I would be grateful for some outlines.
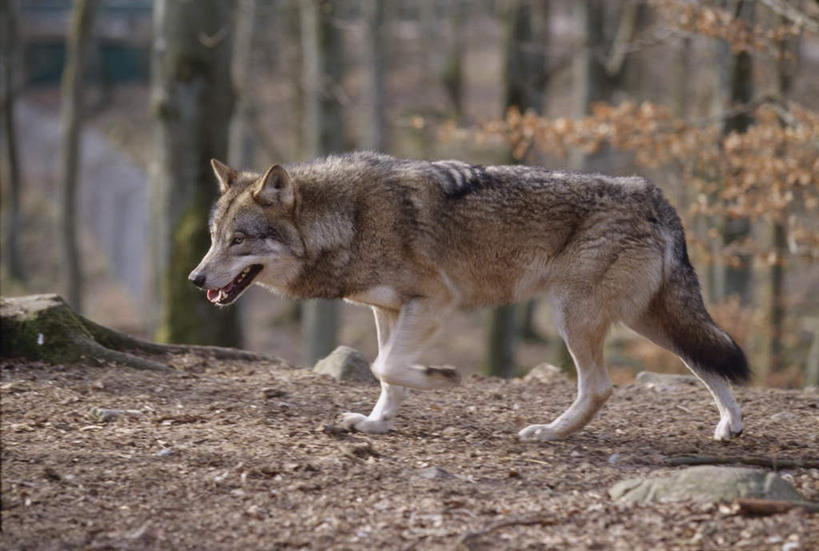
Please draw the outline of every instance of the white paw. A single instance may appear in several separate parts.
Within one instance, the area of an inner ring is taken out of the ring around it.
[[[550,441],[563,439],[565,437],[559,434],[551,427],[549,425],[535,424],[522,429],[518,434],[518,438],[523,441]]]
[[[727,441],[742,434],[743,428],[742,421],[737,421],[732,424],[728,417],[721,419],[715,430],[713,438],[718,441]]]
[[[357,431],[367,433],[385,433],[390,431],[393,423],[380,419],[371,419],[362,414],[358,413],[347,412],[342,415],[341,423],[344,428],[351,431]]]

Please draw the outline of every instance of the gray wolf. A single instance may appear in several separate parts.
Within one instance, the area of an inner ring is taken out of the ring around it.
[[[695,271],[689,260],[681,220],[656,187],[643,178],[560,172],[525,166],[479,166],[457,161],[403,160],[375,153],[360,152],[268,169],[263,175],[235,170],[215,160],[211,162],[221,190],[210,219],[211,247],[189,278],[219,307],[233,303],[253,282],[288,297],[344,299],[373,308],[379,351],[371,369],[381,383],[381,394],[371,414],[345,413],[341,421],[347,429],[379,434],[391,430],[408,389],[434,389],[458,383],[455,369],[424,366],[416,362],[450,313],[458,309],[515,303],[542,294],[551,302],[558,327],[573,358],[578,376],[578,396],[568,409],[549,424],[533,424],[518,432],[522,440],[561,439],[587,425],[613,390],[603,357],[603,342],[610,325],[619,322],[679,356],[711,392],[721,415],[713,437],[724,441],[743,432],[742,414],[728,383],[748,380],[750,373],[743,351],[712,319],[704,305]]]

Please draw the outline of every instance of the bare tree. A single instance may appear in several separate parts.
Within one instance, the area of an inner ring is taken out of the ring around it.
[[[19,44],[18,28],[19,22],[19,8],[16,0],[2,0],[0,14],[0,79],[0,94],[2,94],[2,105],[3,127],[5,136],[4,161],[6,172],[5,179],[9,183],[10,205],[7,220],[7,235],[6,258],[9,274],[13,279],[22,280],[24,276],[19,241],[21,222],[20,218],[21,180],[19,159],[17,149],[17,136],[15,118],[15,100],[20,85]]]
[[[152,240],[155,263],[156,288],[160,293],[158,340],[162,341],[238,346],[241,342],[241,331],[236,308],[218,309],[209,304],[204,295],[189,283],[187,275],[209,248],[208,216],[212,203],[217,196],[217,185],[208,162],[210,158],[226,159],[228,127],[233,106],[233,88],[230,75],[233,31],[233,2],[226,0],[202,0],[191,2],[159,0],[154,5],[154,33],[151,100],[153,113],[156,118],[154,160],[151,177],[151,195],[154,229]]]
[[[572,94],[574,99],[573,116],[579,119],[587,115],[592,104],[596,102],[611,102],[625,74],[629,57],[629,45],[637,31],[640,13],[640,2],[633,0],[627,0],[617,3],[600,0],[579,0],[573,3],[573,14],[579,39],[573,61],[573,86]],[[587,155],[576,149],[570,157],[570,165],[579,170],[592,168],[593,161],[604,155]],[[613,21],[616,26],[613,38],[608,40],[607,25]],[[616,14],[607,13],[616,9]]]
[[[548,75],[546,64],[545,48],[543,27],[548,19],[545,10],[546,3],[533,3],[522,0],[513,0],[508,3],[507,11],[504,15],[505,33],[505,83],[506,109],[516,107],[522,111],[531,109],[540,114],[543,109],[544,93]],[[518,332],[518,320],[517,307],[513,305],[504,305],[493,310],[490,316],[487,362],[488,372],[495,376],[512,377],[515,365],[515,345]]]
[[[787,247],[787,237],[786,220],[780,219],[774,219],[772,226],[773,261],[770,270],[769,288],[770,292],[769,322],[770,326],[769,355],[769,370],[774,371],[781,371],[785,366],[782,339],[784,335],[784,325],[786,312],[785,303],[785,286]],[[782,101],[788,100],[792,91],[794,78],[797,74],[800,36],[781,41],[780,47],[780,59],[776,64],[777,78],[777,91]],[[779,17],[783,24],[788,20],[784,15]]]
[[[236,95],[236,101],[235,110],[230,124],[228,154],[229,165],[245,169],[252,167],[254,158],[254,146],[253,119],[255,115],[255,110],[250,89],[251,83],[252,48],[254,33],[254,24],[256,16],[256,0],[239,0],[237,9],[234,46],[231,71]]]
[[[343,147],[343,127],[341,103],[341,78],[343,74],[343,53],[340,32],[334,21],[338,3],[327,0],[303,0],[300,4],[304,82],[304,154],[310,158],[341,151]],[[312,364],[332,351],[337,342],[338,322],[338,301],[318,299],[303,302],[302,323],[305,363]]]
[[[722,96],[727,108],[731,109],[738,105],[744,105],[751,102],[753,93],[753,61],[749,51],[732,52],[729,44],[720,41],[718,48],[721,69],[720,80]],[[737,264],[724,266],[721,275],[716,282],[716,295],[711,298],[721,300],[736,294],[744,306],[752,302],[751,276],[752,255],[744,253],[735,254]],[[732,244],[741,242],[751,235],[751,223],[749,218],[728,218],[723,222],[722,231],[723,245],[729,248]],[[744,133],[753,122],[752,116],[747,112],[739,112],[725,119],[722,131],[724,136],[733,132]],[[739,0],[729,0],[730,7],[736,17],[752,23],[754,18],[754,2]]]
[[[467,19],[467,0],[455,0],[444,2],[433,0],[423,0],[419,6],[428,62],[429,86],[442,85],[450,101],[456,118],[463,116],[463,88],[464,74],[463,61],[465,57],[465,37],[464,32]]]
[[[81,129],[83,114],[84,73],[88,56],[88,47],[93,29],[96,7],[96,0],[79,0],[74,4],[71,27],[67,38],[66,61],[62,79],[61,130],[61,145],[58,169],[60,184],[60,224],[62,245],[61,249],[66,279],[66,300],[76,310],[82,313],[82,274],[76,222],[77,204],[77,186],[81,149]]]
[[[364,149],[386,152],[389,147],[389,139],[386,115],[386,92],[385,94],[387,58],[385,35],[387,31],[385,13],[386,9],[384,1],[366,2],[362,7],[366,21],[367,37],[366,52],[367,64],[369,68],[367,78],[368,98],[368,121],[365,138],[363,142]]]

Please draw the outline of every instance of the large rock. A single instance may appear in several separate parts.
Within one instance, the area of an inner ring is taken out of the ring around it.
[[[759,498],[789,501],[798,501],[803,499],[793,486],[776,474],[759,469],[706,465],[692,467],[663,476],[647,479],[630,479],[619,482],[609,489],[610,496],[614,499],[635,503],[684,501],[688,500],[706,502],[731,501],[740,498]]]
[[[338,380],[345,380],[375,383],[376,379],[371,372],[369,363],[365,357],[355,349],[345,346],[339,346],[330,354],[321,360],[314,366],[313,370],[317,373],[330,376]]]

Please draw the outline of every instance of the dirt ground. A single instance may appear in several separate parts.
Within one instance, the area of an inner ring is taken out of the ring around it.
[[[2,543],[4,549],[536,549],[819,549],[819,515],[796,510],[767,517],[742,517],[735,506],[691,503],[628,505],[612,502],[606,490],[618,480],[669,470],[664,457],[694,454],[814,459],[819,457],[819,395],[811,393],[752,388],[738,390],[746,416],[746,434],[727,444],[709,440],[718,416],[704,387],[684,386],[670,391],[620,384],[600,415],[581,433],[558,443],[520,443],[513,435],[528,423],[549,421],[572,401],[575,388],[570,380],[547,384],[469,376],[455,391],[416,393],[407,402],[392,434],[376,436],[346,433],[337,428],[339,414],[345,411],[369,412],[378,394],[377,386],[335,381],[283,363],[223,362],[193,355],[169,361],[178,369],[168,374],[79,365],[56,366],[8,360],[0,364],[2,399]],[[781,471],[808,500],[819,500],[819,468]],[[139,410],[102,421],[92,408]]]

